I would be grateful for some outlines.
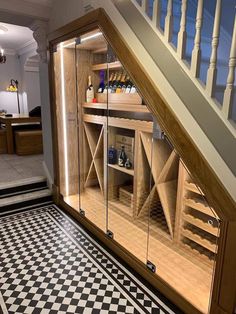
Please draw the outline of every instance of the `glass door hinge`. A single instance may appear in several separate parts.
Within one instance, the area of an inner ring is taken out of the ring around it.
[[[107,230],[106,234],[109,238],[113,239],[114,235],[112,231],[108,230]]]
[[[148,261],[147,261],[146,265],[149,270],[154,273],[156,272],[156,267],[152,262]]]
[[[85,211],[81,209],[80,210],[80,215],[84,217],[85,217]]]

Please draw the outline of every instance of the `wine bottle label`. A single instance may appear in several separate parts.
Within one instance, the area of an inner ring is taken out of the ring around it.
[[[133,85],[130,91],[131,94],[136,93],[137,93],[136,87],[134,86]]]
[[[122,158],[118,158],[118,165],[121,167],[125,166],[124,165],[124,160]]]

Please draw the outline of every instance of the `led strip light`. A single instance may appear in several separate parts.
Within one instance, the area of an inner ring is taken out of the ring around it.
[[[66,109],[65,87],[65,79],[64,74],[65,76],[64,67],[64,52],[63,47],[64,49],[63,43],[60,43],[60,54],[61,74],[61,85],[62,105],[62,110],[63,130],[63,136],[64,156],[64,165],[65,185],[65,196],[68,196],[69,194],[69,181],[68,174],[69,176],[68,165],[68,147],[67,136]]]

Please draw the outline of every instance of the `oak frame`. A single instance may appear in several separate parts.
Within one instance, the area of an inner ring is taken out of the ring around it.
[[[53,53],[55,45],[65,40],[92,30],[97,27],[100,27],[106,38],[131,77],[154,116],[157,116],[159,123],[175,147],[177,152],[185,162],[186,165],[191,172],[196,182],[204,193],[211,204],[222,221],[221,228],[221,232],[216,263],[215,274],[210,312],[212,314],[229,314],[233,313],[235,307],[236,285],[236,278],[232,276],[235,272],[236,260],[235,241],[236,243],[236,204],[222,184],[213,170],[190,137],[186,132],[179,121],[160,94],[152,79],[132,52],[127,46],[122,36],[107,15],[103,9],[97,9],[59,29],[53,33],[49,35],[50,63],[50,92],[52,124],[54,165],[55,179],[53,190],[54,199],[55,203],[60,205],[77,219],[81,223],[86,227],[106,245],[123,259],[154,286],[158,289],[187,313],[201,313],[178,294],[160,278],[156,275],[150,274],[146,267],[131,254],[113,240],[107,238],[93,223],[82,217],[71,207],[64,202],[60,193],[59,178],[58,145],[54,81],[53,60]],[[116,38],[115,42],[112,38]]]

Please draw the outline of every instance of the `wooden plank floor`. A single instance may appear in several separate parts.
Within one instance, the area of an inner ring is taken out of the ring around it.
[[[211,287],[213,272],[213,266],[206,264],[201,256],[197,259],[195,255],[189,250],[178,246],[173,242],[168,234],[164,234],[162,229],[158,235],[154,228],[154,222],[152,221],[150,227],[149,246],[147,237],[148,225],[148,216],[139,219],[135,219],[114,208],[109,208],[107,223],[106,220],[106,207],[101,193],[96,188],[88,188],[81,196],[77,195],[69,196],[65,200],[70,206],[77,210],[81,208],[85,211],[86,217],[104,231],[109,228],[114,234],[114,239],[144,263],[146,263],[147,258],[156,265],[158,277],[160,277],[175,289],[181,295],[190,302],[198,309],[204,313],[207,313],[211,294]]]

